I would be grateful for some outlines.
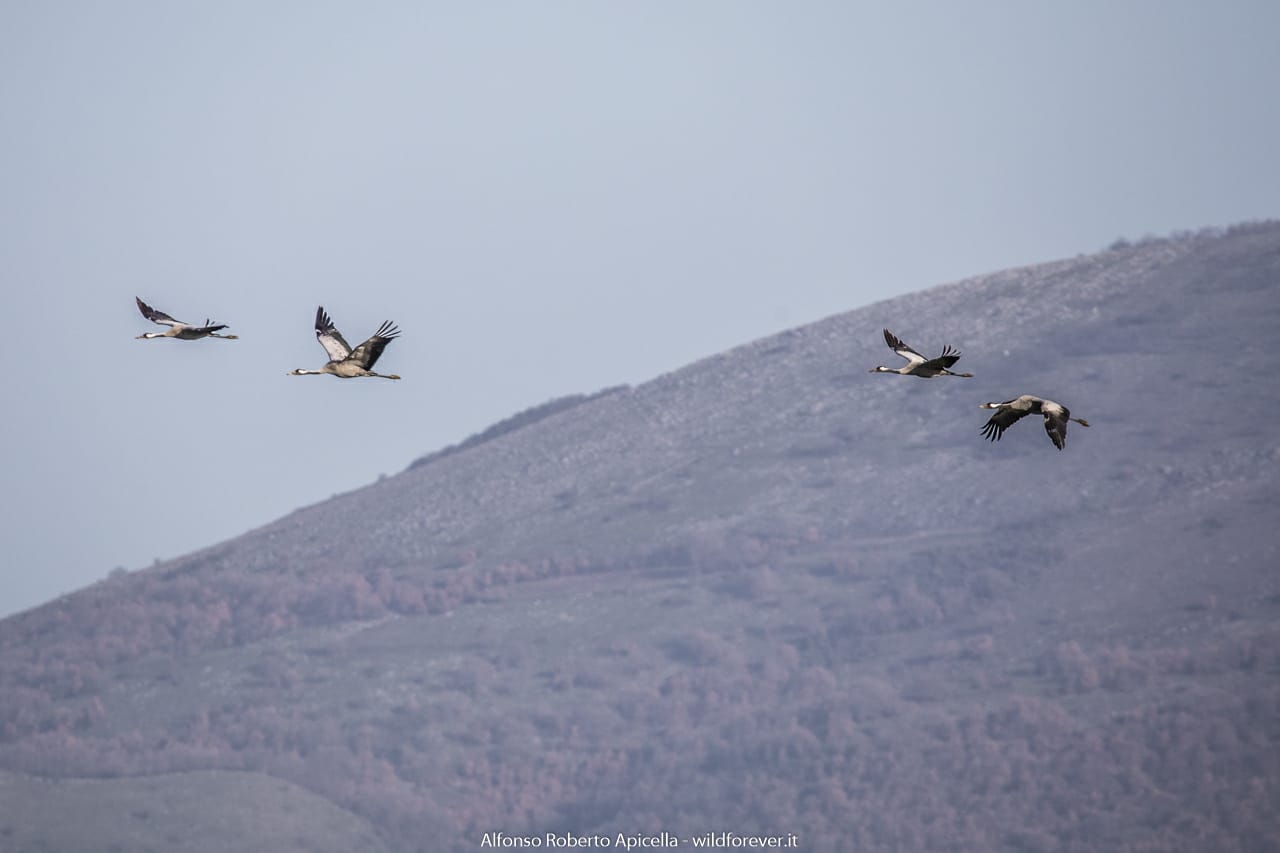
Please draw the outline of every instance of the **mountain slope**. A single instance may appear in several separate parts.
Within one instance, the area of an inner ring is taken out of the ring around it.
[[[367,823],[291,783],[256,774],[210,771],[173,775],[155,775],[126,779],[38,779],[0,772],[0,800],[6,804],[0,828],[4,850],[55,850],[59,853],[160,850],[176,853],[249,850],[349,853],[356,850],[377,853],[385,848]]]
[[[1275,421],[1280,303],[1280,225],[1266,223],[997,273],[870,306],[740,347],[643,385],[550,404],[373,485],[305,509],[229,542],[92,588],[0,623],[0,672],[13,688],[0,697],[0,767],[47,776],[131,776],[224,769],[263,772],[301,784],[372,821],[392,849],[474,849],[484,833],[797,832],[803,849],[1261,849],[1280,844],[1273,817],[1280,802],[1280,652]],[[997,445],[981,440],[982,403],[1027,393],[1054,398],[1089,420],[1058,453],[1033,418],[1015,425]],[[955,344],[974,380],[869,375],[869,367],[894,360],[879,333],[886,326],[926,353]]]

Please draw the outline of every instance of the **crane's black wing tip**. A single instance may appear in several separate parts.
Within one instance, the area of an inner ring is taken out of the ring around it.
[[[318,334],[333,328],[332,320],[321,304],[317,309],[315,320],[315,328]]]

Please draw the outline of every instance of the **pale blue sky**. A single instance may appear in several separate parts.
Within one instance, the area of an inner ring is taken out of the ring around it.
[[[1,615],[23,609],[102,578],[116,565],[134,569],[228,538],[334,493],[358,487],[516,411],[556,396],[645,380],[742,342],[890,296],[996,269],[1099,250],[1115,239],[1280,215],[1278,4],[1263,2],[622,3],[0,2],[0,262],[11,344],[4,384]],[[361,339],[387,318],[405,330],[379,363],[402,383],[284,375],[324,361],[310,324],[322,302],[349,339]],[[242,341],[134,341],[151,329],[132,305],[135,294],[181,319],[226,321]]]

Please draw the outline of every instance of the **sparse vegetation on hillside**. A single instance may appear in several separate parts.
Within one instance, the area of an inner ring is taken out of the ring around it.
[[[309,853],[381,853],[387,849],[370,825],[328,801],[291,783],[259,774],[212,772],[156,775],[134,778],[56,780],[34,779],[0,771],[0,801],[6,806],[0,817],[0,848],[9,851],[57,851],[61,853],[125,853],[158,849],[173,853],[219,853],[234,850],[305,851]]]
[[[511,432],[531,425],[551,416],[571,409],[604,396],[627,390],[629,386],[619,385],[609,387],[593,393],[566,395],[529,408],[496,423],[458,443],[426,455],[416,460],[409,466],[411,470],[445,457],[477,446]]]
[[[84,631],[47,633],[45,644],[17,642],[9,622],[0,715],[0,764],[31,775],[108,777],[218,769],[263,772],[294,782],[368,818],[396,849],[422,849],[422,837],[457,839],[448,849],[470,849],[481,832],[497,827],[513,833],[694,830],[710,821],[746,832],[801,831],[808,849],[970,849],[1174,847],[1224,834],[1278,841],[1271,815],[1280,768],[1280,726],[1272,710],[1280,700],[1280,630],[1212,630],[1195,644],[1159,643],[1141,648],[1097,642],[1056,623],[1035,630],[1073,638],[1030,651],[1017,620],[1036,578],[998,565],[952,577],[935,570],[931,553],[978,557],[970,545],[939,543],[904,561],[854,557],[853,544],[810,534],[730,537],[663,552],[681,561],[592,566],[571,558],[497,573],[477,588],[402,589],[413,581],[335,573],[291,586],[249,577],[202,586],[187,578],[96,590],[60,603],[58,621]]]

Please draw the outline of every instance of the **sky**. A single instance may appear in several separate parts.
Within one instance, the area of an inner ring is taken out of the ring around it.
[[[134,571],[238,535],[297,509],[371,482],[520,410],[559,396],[650,379],[738,344],[901,294],[995,270],[1099,251],[1114,241],[1280,216],[1279,4],[1268,2],[721,2],[225,2],[0,0],[0,272],[10,344],[0,400],[4,490],[0,490],[0,617],[99,581],[117,567]],[[319,303],[353,344],[390,319],[403,329],[377,366],[402,382],[285,375],[325,362],[311,327]],[[182,320],[227,322],[239,341],[135,340],[153,327],[137,313],[135,295]]]

